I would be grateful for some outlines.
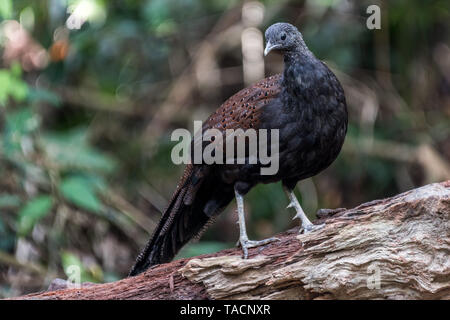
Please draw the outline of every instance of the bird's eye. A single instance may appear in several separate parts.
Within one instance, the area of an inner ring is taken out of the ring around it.
[[[286,39],[286,35],[284,32],[281,36],[281,40],[285,40]]]

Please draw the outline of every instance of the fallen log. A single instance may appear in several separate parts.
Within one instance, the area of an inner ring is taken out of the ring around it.
[[[326,224],[322,229],[306,234],[298,234],[298,229],[293,229],[279,235],[280,241],[261,248],[249,249],[249,260],[242,260],[240,249],[228,249],[215,253],[177,261],[153,267],[141,275],[106,284],[90,284],[81,287],[36,293],[16,298],[21,299],[242,299],[450,299],[450,181],[432,184],[392,197],[363,204],[355,208],[326,214],[315,222]]]

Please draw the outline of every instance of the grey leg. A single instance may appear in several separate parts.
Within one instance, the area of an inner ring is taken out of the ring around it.
[[[302,228],[299,232],[303,231],[306,233],[314,230],[323,227],[323,223],[322,225],[315,225],[311,223],[311,222],[306,215],[301,207],[299,202],[294,193],[293,190],[290,190],[284,186],[283,187],[283,188],[288,197],[290,201],[290,203],[287,208],[295,208],[296,212],[296,214],[293,219],[298,218],[301,220],[301,224]]]
[[[256,247],[270,243],[275,241],[279,241],[279,239],[274,237],[258,241],[249,240],[247,235],[245,221],[244,204],[243,200],[243,196],[241,195],[235,190],[235,194],[237,205],[238,216],[238,220],[240,231],[240,236],[239,241],[243,251],[244,259],[248,259],[248,248]]]

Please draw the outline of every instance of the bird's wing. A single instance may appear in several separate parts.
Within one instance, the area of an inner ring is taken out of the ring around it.
[[[260,114],[265,105],[278,96],[281,90],[281,84],[282,74],[277,74],[259,81],[251,86],[240,91],[225,101],[206,121],[202,130],[215,128],[223,132],[228,129],[241,129],[246,130],[252,128],[258,129],[260,121]]]
[[[194,236],[203,230],[213,216],[217,215],[231,200],[234,192],[225,193],[225,186],[216,180],[214,175],[209,174],[210,166],[188,164],[166,209],[158,225],[148,243],[138,258],[129,275],[135,275],[142,272],[152,265],[170,261],[184,244]],[[241,129],[246,130],[252,128],[258,129],[260,122],[260,114],[265,105],[277,97],[281,89],[281,75],[276,75],[264,79],[248,88],[241,90],[223,103],[219,109],[206,120],[203,129],[215,128],[223,132],[228,129]]]

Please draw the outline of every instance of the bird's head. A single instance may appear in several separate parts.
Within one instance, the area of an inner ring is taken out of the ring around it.
[[[296,27],[288,23],[275,23],[268,28],[265,33],[266,42],[266,46],[264,51],[264,55],[266,55],[271,51],[276,50],[285,53],[298,50],[306,46],[305,45],[301,34]]]

